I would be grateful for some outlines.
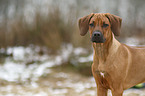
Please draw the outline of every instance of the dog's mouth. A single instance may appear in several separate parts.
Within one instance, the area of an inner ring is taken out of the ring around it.
[[[101,32],[93,32],[91,39],[92,42],[95,43],[104,43],[106,40]]]

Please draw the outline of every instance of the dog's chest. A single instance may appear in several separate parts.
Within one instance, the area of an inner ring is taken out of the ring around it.
[[[97,73],[99,77],[98,79],[101,85],[106,88],[110,88],[109,86],[108,77],[107,73],[108,75],[108,73],[104,71],[98,71]]]
[[[92,68],[93,66],[93,74],[96,79],[97,77],[97,82],[106,88],[110,88],[109,85],[110,83],[109,82],[110,76],[108,72],[108,69],[104,67],[107,67],[103,65],[102,67],[102,65],[98,66],[96,65],[98,64],[93,64]]]
[[[108,73],[105,71],[97,71],[97,75],[101,78],[104,78],[105,79]]]
[[[105,78],[105,73],[103,72],[101,72],[99,73],[101,77]]]

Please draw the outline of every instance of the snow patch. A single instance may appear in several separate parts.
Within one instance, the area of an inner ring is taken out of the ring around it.
[[[92,54],[87,57],[81,57],[77,60],[81,63],[94,61],[93,60],[93,54]]]
[[[8,54],[13,54],[13,57],[6,58],[4,64],[1,64],[0,67],[0,79],[12,82],[26,82],[29,80],[31,80],[33,82],[37,81],[39,78],[40,77],[46,74],[50,74],[52,72],[51,67],[59,65],[67,62],[70,61],[70,62],[73,61],[80,63],[92,61],[93,57],[93,54],[92,54],[87,57],[81,57],[80,55],[84,54],[88,54],[86,49],[80,48],[75,48],[70,44],[63,44],[61,49],[58,54],[58,55],[55,56],[51,56],[47,54],[41,55],[41,56],[38,54],[40,50],[40,48],[36,46],[36,49],[34,46],[24,47],[18,47],[8,48],[7,51]],[[62,73],[63,77],[64,76],[66,75]],[[0,50],[1,51],[3,51],[3,49]],[[73,55],[73,59],[72,57]],[[60,75],[61,77],[61,74]]]

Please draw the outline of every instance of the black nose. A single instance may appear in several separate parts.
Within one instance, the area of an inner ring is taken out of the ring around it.
[[[97,43],[104,43],[106,39],[104,37],[102,33],[103,32],[96,31],[92,33],[92,36],[91,41]]]
[[[92,36],[93,35],[95,37],[100,37],[101,36],[101,32],[93,32]]]

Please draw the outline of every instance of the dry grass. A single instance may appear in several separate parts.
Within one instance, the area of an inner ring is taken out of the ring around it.
[[[22,17],[17,18],[9,27],[10,29],[8,33],[8,31],[6,28],[6,27],[1,26],[0,29],[0,45],[1,49],[2,47],[4,48],[8,46],[27,46],[30,44],[38,45],[41,46],[45,46],[51,50],[52,50],[52,53],[54,53],[61,47],[62,43],[68,43],[72,42],[74,38],[72,38],[75,31],[76,25],[72,25],[71,23],[66,23],[61,17],[61,13],[60,13],[58,8],[54,9],[53,10],[53,11],[49,13],[47,17],[42,16],[39,12],[36,13],[33,24],[29,24],[24,21]]]
[[[23,16],[21,16],[16,19],[10,24],[9,24],[4,21],[3,25],[0,26],[0,48],[5,48],[9,46],[27,46],[31,44],[40,46],[44,46],[51,50],[51,53],[56,53],[63,43],[71,43],[74,45],[72,46],[78,47],[80,46],[88,49],[92,49],[90,47],[91,43],[89,39],[89,34],[86,35],[88,36],[83,36],[83,37],[79,35],[79,30],[77,25],[77,20],[73,21],[71,21],[73,17],[72,15],[67,23],[61,16],[62,16],[62,13],[60,13],[59,8],[55,8],[53,9],[49,9],[51,10],[48,15],[47,17],[42,15],[39,11],[35,13],[34,21],[32,24],[28,24],[23,18]],[[145,29],[141,29],[130,27],[126,26],[128,27],[123,26],[122,29],[121,35],[121,39],[128,36],[132,36],[132,34],[135,34],[137,36],[144,36],[144,31]],[[73,22],[76,22],[75,24],[71,23]],[[74,16],[77,14],[73,14]],[[140,32],[139,34],[137,33]],[[7,24],[7,28],[6,26]]]

